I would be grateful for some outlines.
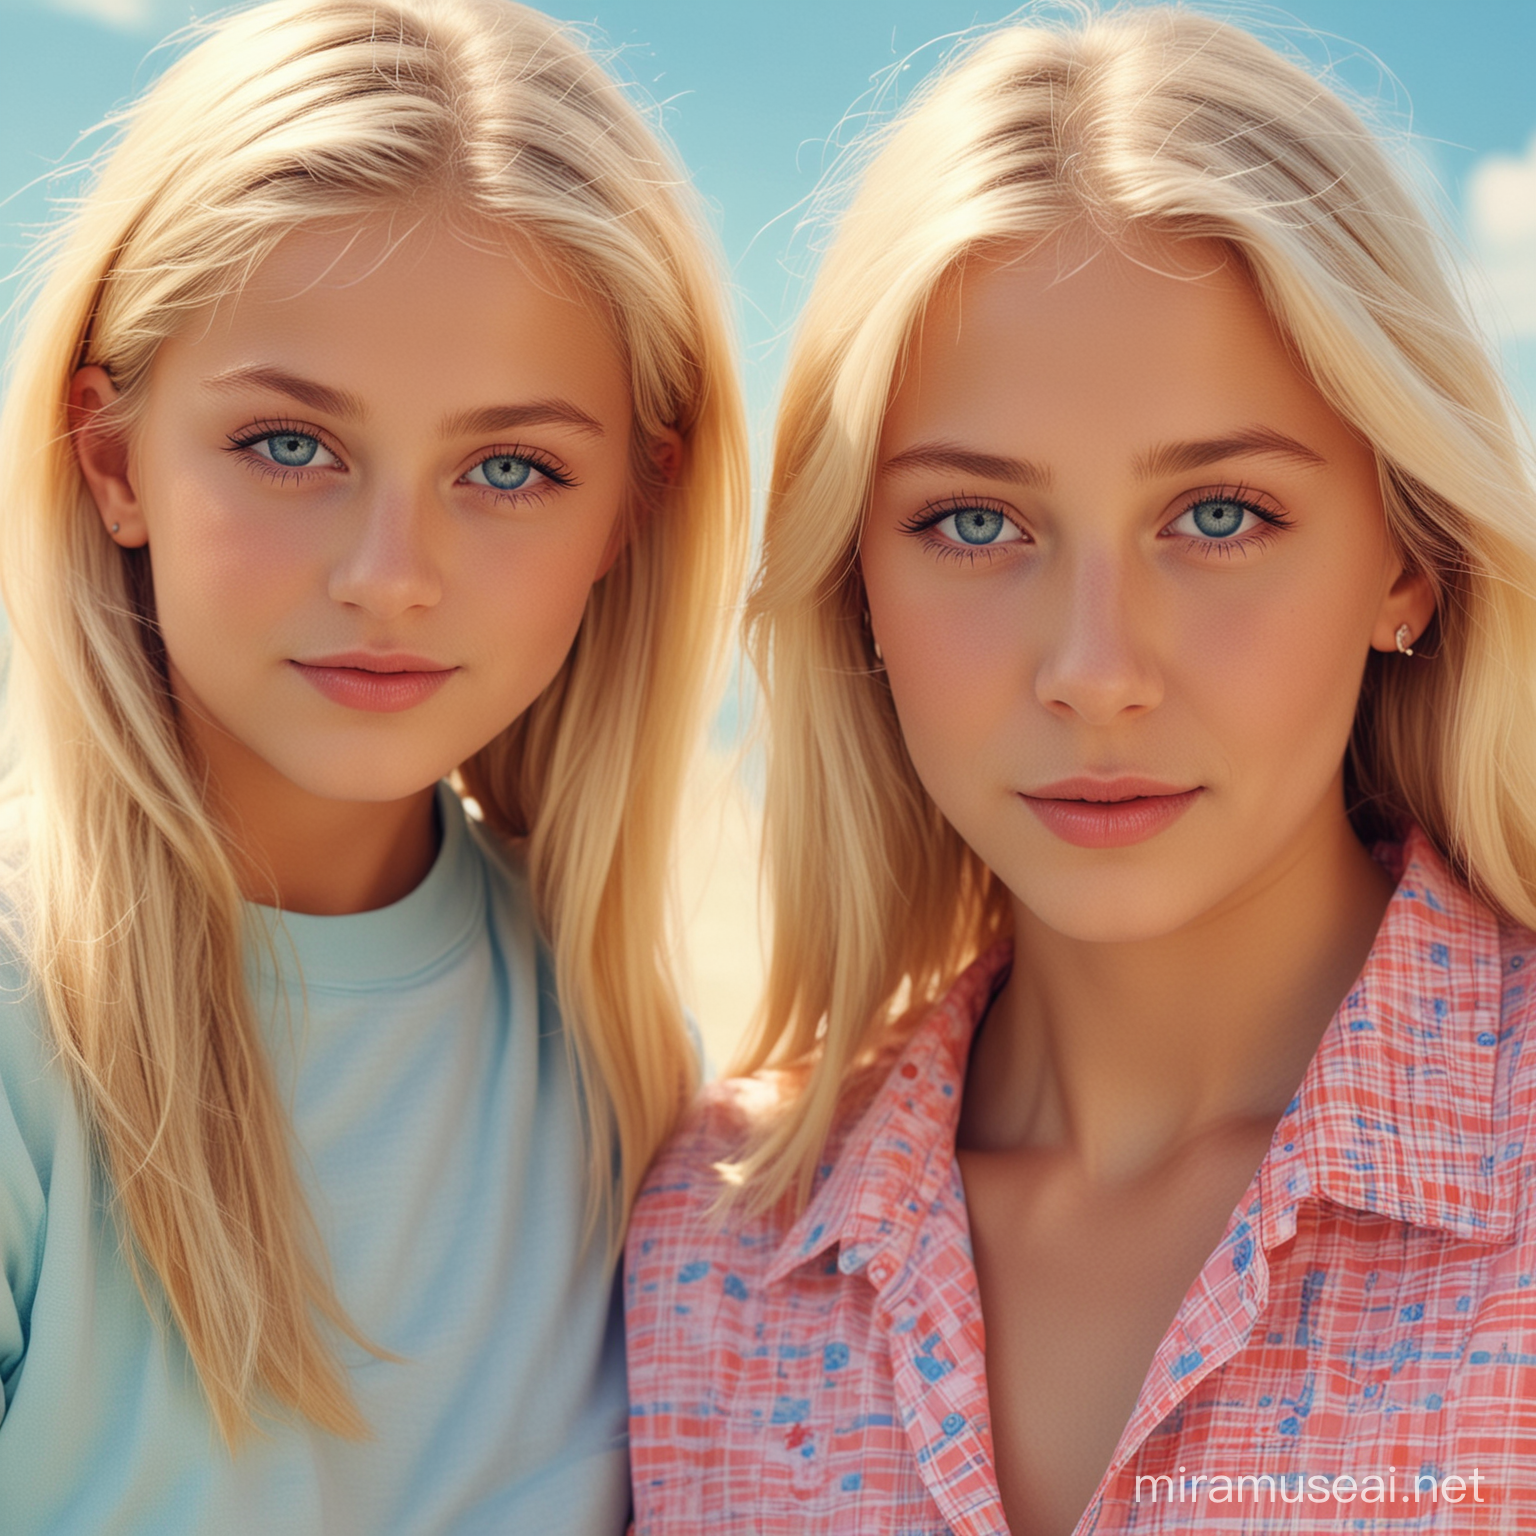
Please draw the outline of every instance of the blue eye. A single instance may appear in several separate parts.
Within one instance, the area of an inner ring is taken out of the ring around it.
[[[340,461],[314,434],[289,428],[261,430],[259,423],[250,435],[230,438],[234,451],[254,456],[272,466],[286,470],[342,468]]]
[[[1201,537],[1217,539],[1229,538],[1241,530],[1250,511],[1248,507],[1239,502],[1223,499],[1210,499],[1201,501],[1189,509],[1187,513]]]
[[[328,453],[318,439],[311,435],[293,431],[269,433],[246,444],[261,456],[282,467],[298,468],[311,466],[322,453],[326,456],[322,462],[335,462],[334,457]]]
[[[938,521],[935,526],[960,543],[972,547],[987,546],[1020,538],[1019,530],[1002,512],[986,507],[974,506],[961,508]]]
[[[484,484],[501,491],[513,491],[523,488],[536,472],[536,466],[526,459],[516,456],[502,454],[485,459],[471,469],[464,478],[472,483]]]
[[[952,515],[956,534],[964,542],[974,545],[982,545],[994,542],[1000,534],[1006,521],[1000,513],[987,508],[969,508]]]
[[[1293,526],[1293,520],[1281,510],[1249,499],[1242,488],[1215,489],[1191,493],[1179,515],[1162,530],[1162,536],[1175,535],[1190,542],[1200,554],[1249,554],[1264,546]]]
[[[1237,533],[1252,533],[1254,525],[1280,520],[1266,517],[1258,509],[1242,501],[1235,501],[1229,496],[1207,496],[1181,512],[1169,526],[1170,533],[1182,533],[1190,538],[1230,541]]]

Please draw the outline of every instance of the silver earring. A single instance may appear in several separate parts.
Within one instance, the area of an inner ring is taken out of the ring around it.
[[[120,524],[115,522],[111,526],[111,533],[115,535],[120,531]]]
[[[1395,633],[1395,639],[1397,651],[1404,656],[1411,657],[1414,653],[1412,646],[1408,642],[1412,637],[1412,633],[1408,624],[1404,623],[1399,626]]]

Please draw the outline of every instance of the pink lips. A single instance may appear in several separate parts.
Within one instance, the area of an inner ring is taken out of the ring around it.
[[[432,696],[459,669],[417,656],[403,653],[356,652],[316,658],[308,661],[289,661],[294,670],[332,702],[351,708],[372,712],[396,712],[406,710]]]
[[[1184,789],[1140,777],[1125,776],[1106,780],[1081,777],[1050,784],[1020,795],[1026,804],[1050,831],[1072,845],[1088,848],[1124,847],[1141,842],[1166,829],[1194,803],[1202,788]]]

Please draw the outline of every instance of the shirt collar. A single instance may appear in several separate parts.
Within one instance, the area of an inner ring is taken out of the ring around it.
[[[1295,1229],[1297,1207],[1308,1196],[1476,1241],[1503,1241],[1513,1232],[1517,1203],[1518,1146],[1505,1146],[1498,1106],[1503,956],[1499,920],[1454,878],[1424,835],[1415,828],[1402,847],[1402,873],[1361,976],[1337,1012],[1279,1126],[1261,1175],[1260,1200],[1266,1247],[1287,1240]]]
[[[904,1261],[928,1208],[953,1167],[955,1134],[971,1038],[1011,957],[1011,945],[1003,941],[974,961],[921,1023],[895,1061],[871,1105],[843,1139],[835,1131],[821,1185],[781,1243],[766,1278],[772,1284],[838,1243],[838,1268],[847,1275],[866,1267],[878,1285]]]
[[[1294,1234],[1298,1205],[1309,1197],[1482,1241],[1503,1241],[1514,1230],[1518,1152],[1502,1146],[1495,1106],[1502,960],[1498,920],[1454,878],[1421,832],[1412,830],[1401,851],[1404,868],[1358,982],[1335,1014],[1279,1126],[1258,1178],[1266,1248]],[[843,1274],[867,1268],[877,1286],[903,1266],[931,1204],[953,1167],[955,1136],[971,1038],[1012,956],[1005,941],[975,960],[912,1034],[868,1108],[845,1135],[834,1134],[817,1192],[780,1244],[766,1279],[772,1284],[837,1244]]]

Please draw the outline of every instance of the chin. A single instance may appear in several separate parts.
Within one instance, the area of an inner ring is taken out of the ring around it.
[[[272,763],[273,767],[300,790],[318,799],[352,803],[393,803],[418,795],[455,770],[457,762],[441,762],[435,757],[428,761],[410,762],[402,753],[389,760],[387,754],[377,752],[361,758],[352,754],[339,754],[329,759],[311,759],[303,763]]]
[[[1044,909],[1028,902],[1023,902],[1037,921],[1065,939],[1084,944],[1112,944],[1123,945],[1157,941],[1176,931],[1184,923],[1169,923],[1165,916],[1136,909],[1134,904],[1127,903],[1124,910],[1085,910],[1058,905]]]
[[[1102,944],[1131,944],[1159,940],[1188,926],[1216,905],[1216,897],[1205,901],[1185,881],[1154,870],[1101,869],[1048,874],[1043,878],[1038,870],[1015,881],[1006,871],[993,867],[1015,899],[1038,922],[1062,937],[1076,942]]]

